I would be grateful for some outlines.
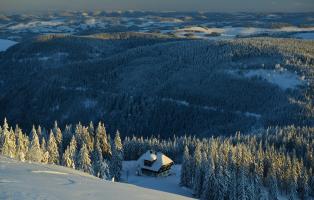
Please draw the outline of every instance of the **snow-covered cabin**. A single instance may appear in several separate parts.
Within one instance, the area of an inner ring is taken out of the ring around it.
[[[171,167],[174,163],[171,159],[160,152],[155,152],[151,150],[149,150],[140,157],[137,162],[137,174],[140,175],[159,176],[168,176],[170,171]]]

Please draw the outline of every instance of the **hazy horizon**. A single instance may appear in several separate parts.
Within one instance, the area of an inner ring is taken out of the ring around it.
[[[228,0],[175,0],[167,1],[163,0],[159,1],[153,0],[134,0],[130,1],[122,0],[92,0],[88,1],[78,0],[66,0],[68,1],[56,0],[52,1],[46,0],[26,0],[22,2],[18,0],[1,0],[0,12],[9,13],[32,12],[60,11],[69,10],[84,10],[91,11],[96,10],[115,11],[120,10],[125,11],[125,10],[148,11],[192,11],[225,12],[314,12],[314,3],[310,0],[301,0],[297,2],[293,0],[266,0],[262,1],[244,0],[236,0],[232,1]]]

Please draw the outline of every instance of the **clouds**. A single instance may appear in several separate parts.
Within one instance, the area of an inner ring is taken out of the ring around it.
[[[159,11],[163,10],[180,11],[194,11],[198,10],[202,11],[229,12],[241,11],[252,12],[256,11],[261,12],[297,12],[314,11],[314,4],[313,0],[290,0],[87,0],[14,0],[0,0],[0,11],[4,11],[8,12],[13,11],[31,11],[60,10],[64,10],[68,9],[73,10],[91,10],[95,9],[108,10],[150,10]]]

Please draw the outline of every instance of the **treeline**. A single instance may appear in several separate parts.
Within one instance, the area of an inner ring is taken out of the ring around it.
[[[27,160],[31,161],[61,165],[86,172],[104,179],[110,179],[121,180],[122,160],[135,160],[148,150],[160,151],[170,157],[177,163],[182,163],[181,178],[180,185],[193,189],[195,197],[203,199],[279,199],[281,195],[286,196],[290,199],[307,199],[314,196],[314,127],[298,127],[290,126],[281,128],[275,127],[260,131],[254,135],[242,135],[238,132],[235,136],[227,137],[200,138],[188,136],[173,137],[166,139],[155,137],[146,138],[133,136],[125,138],[122,143],[118,130],[112,140],[103,123],[99,122],[96,128],[92,122],[87,127],[79,123],[74,126],[68,124],[62,131],[58,126],[57,121],[49,132],[44,128],[33,126],[32,131],[27,136],[18,126],[11,128],[5,120],[0,129],[0,151],[3,155],[23,161]]]
[[[84,126],[80,123],[76,124],[75,127],[70,126],[66,126],[62,132],[56,121],[54,126],[49,132],[38,125],[37,129],[34,125],[29,135],[23,133],[22,129],[17,126],[13,129],[11,126],[10,128],[5,118],[2,128],[0,126],[0,152],[2,155],[17,159],[21,161],[28,161],[62,165],[71,168],[81,170],[96,176],[97,177],[109,180],[113,179],[119,182],[120,178],[120,173],[122,169],[123,151],[122,143],[120,138],[120,134],[117,130],[113,142],[107,134],[103,123],[99,123],[95,129],[93,123],[90,123],[89,126]]]
[[[299,128],[292,126],[281,128],[276,127],[261,131],[256,135],[242,135],[239,133],[232,137],[221,137],[206,139],[200,139],[193,137],[176,137],[166,140],[162,140],[154,137],[145,139],[141,137],[126,138],[124,144],[124,151],[125,159],[135,159],[148,149],[164,152],[177,162],[182,162],[181,181],[181,185],[193,189],[195,196],[204,200],[209,199],[279,199],[280,195],[286,196],[290,199],[307,199],[311,196],[314,197],[314,128],[307,127]]]

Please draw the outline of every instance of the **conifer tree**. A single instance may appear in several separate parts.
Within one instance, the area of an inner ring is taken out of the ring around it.
[[[97,140],[94,150],[92,154],[92,159],[93,157],[92,161],[93,171],[95,176],[98,177],[103,178],[101,177],[100,176],[101,165],[103,161],[102,151],[100,147],[100,145],[98,141],[99,140]]]
[[[109,164],[107,163],[109,163],[105,158],[101,163],[99,173],[99,177],[105,180],[109,180],[111,179],[110,172]]]
[[[4,154],[2,152],[2,151],[4,143],[5,138],[9,131],[9,126],[7,122],[7,120],[5,117],[4,120],[3,126],[0,131],[0,153]]]
[[[269,177],[269,199],[272,200],[278,200],[278,186],[277,181],[275,176],[271,174]]]
[[[104,159],[105,158],[110,158],[111,154],[112,154],[111,150],[110,141],[109,143],[105,127],[101,122],[99,122],[96,131],[96,140],[98,140],[100,144],[100,147],[102,151]]]
[[[11,158],[14,158],[16,154],[16,146],[15,135],[12,129],[9,130],[11,131],[5,131],[4,133],[4,137],[2,149],[2,154]]]
[[[69,152],[71,160],[73,160],[73,163],[72,168],[74,168],[75,169],[78,164],[76,163],[78,163],[77,160],[77,144],[75,136],[72,136],[71,143],[70,141],[69,148]]]
[[[70,146],[68,146],[64,153],[62,157],[62,165],[67,167],[75,169],[75,166],[74,161],[71,156],[70,150]]]
[[[308,198],[309,192],[308,179],[309,179],[306,171],[303,169],[301,172],[301,174],[299,178],[298,179],[298,193],[301,200],[306,200]]]
[[[51,130],[48,142],[47,149],[49,153],[49,158],[48,162],[52,164],[59,164],[59,153],[57,143],[54,136],[53,132]]]
[[[30,147],[27,155],[28,160],[35,162],[41,162],[42,158],[42,153],[39,142],[39,139],[36,132],[35,128],[33,126],[32,133],[31,131],[32,138],[30,143]]]
[[[62,134],[61,130],[58,126],[57,120],[56,122],[55,120],[54,125],[53,132],[57,146],[58,148],[57,147],[59,155],[62,155],[63,150],[62,137],[63,137]]]
[[[17,128],[16,130],[18,137],[17,136],[16,149],[16,158],[21,161],[25,161],[28,149],[29,143],[28,138],[27,136],[23,134],[21,129]]]
[[[83,143],[82,147],[79,152],[78,159],[78,169],[79,169],[85,172],[92,174],[92,170],[91,161],[89,154],[89,152],[85,143],[84,145]]]
[[[122,167],[123,155],[123,148],[121,140],[119,131],[117,131],[114,140],[114,145],[112,157],[111,163],[111,167],[110,169],[111,175],[114,179],[116,181],[120,181]]]
[[[189,150],[187,146],[185,146],[184,151],[183,159],[182,164],[180,180],[180,184],[183,186],[189,187],[191,184],[191,179],[190,175],[191,167],[191,159],[189,154]]]

